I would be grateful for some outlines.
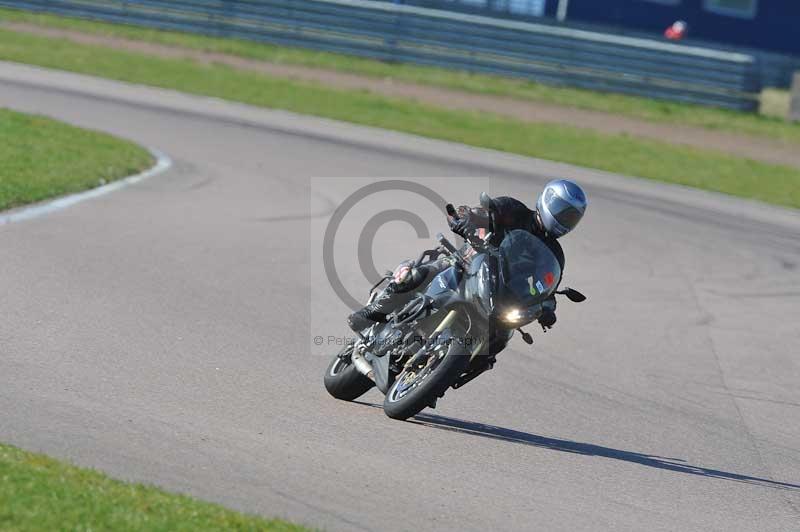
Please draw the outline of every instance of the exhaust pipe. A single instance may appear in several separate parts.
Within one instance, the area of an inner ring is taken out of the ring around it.
[[[358,346],[355,347],[351,355],[351,360],[358,372],[364,375],[374,382],[374,371],[371,364],[368,362],[358,348]]]

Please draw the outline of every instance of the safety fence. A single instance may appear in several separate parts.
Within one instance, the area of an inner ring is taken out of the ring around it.
[[[0,0],[0,6],[225,37],[230,37],[351,54],[396,62],[406,62],[531,79],[540,82],[750,111],[757,110],[761,85],[757,60],[751,55],[678,45],[637,38],[411,6],[364,0],[82,0],[13,1]]]
[[[558,22],[550,16],[544,6],[551,6],[549,14],[553,16],[553,6],[557,3],[549,0],[376,0],[384,2],[395,3],[481,15],[489,17],[522,20],[539,24],[559,25],[581,30],[627,36],[664,42],[664,38],[660,31],[655,33],[629,27],[568,19],[564,22]],[[740,53],[755,56],[759,65],[762,86],[787,89],[791,86],[793,73],[800,70],[800,56],[758,48],[696,38],[691,34],[676,44]],[[662,4],[679,5],[679,1],[660,0]]]

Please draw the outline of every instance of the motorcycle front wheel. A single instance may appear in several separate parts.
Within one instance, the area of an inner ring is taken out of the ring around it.
[[[447,389],[468,367],[470,359],[469,353],[459,341],[453,341],[448,345],[444,345],[434,348],[424,367],[407,368],[401,373],[390,387],[384,399],[383,409],[387,416],[394,419],[405,420],[417,414],[425,408],[433,404]]]
[[[374,382],[357,370],[350,360],[350,353],[353,348],[352,344],[344,348],[343,351],[335,356],[327,368],[324,379],[324,385],[329,394],[338,399],[348,401],[353,401],[368,391],[374,386]]]

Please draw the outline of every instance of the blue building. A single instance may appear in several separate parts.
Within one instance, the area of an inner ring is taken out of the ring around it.
[[[800,55],[800,1],[794,0],[569,0],[567,20],[608,25],[660,34],[674,21],[680,19],[689,23],[689,38],[757,49]],[[554,16],[558,0],[550,0],[544,14]]]
[[[566,22],[571,25],[590,25],[602,31],[640,34],[660,38],[666,28],[676,20],[684,20],[689,24],[689,41],[701,41],[731,46],[751,48],[800,56],[800,0],[399,0],[400,3],[443,9],[450,9],[492,16],[554,23],[560,3],[566,10]]]

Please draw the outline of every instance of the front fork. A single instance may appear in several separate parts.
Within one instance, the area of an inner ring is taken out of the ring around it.
[[[458,312],[454,310],[451,310],[433,331],[424,344],[404,365],[403,369],[406,370],[418,363],[427,353],[431,347],[437,340],[441,333],[452,325],[458,316]]]

